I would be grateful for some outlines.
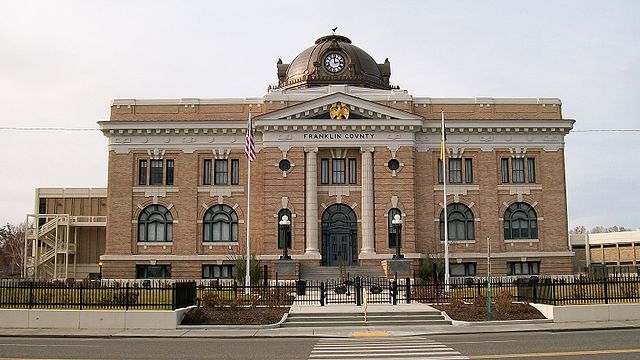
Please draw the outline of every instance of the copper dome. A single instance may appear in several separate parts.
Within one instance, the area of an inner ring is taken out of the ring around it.
[[[346,37],[338,35],[329,35],[317,39],[315,45],[308,48],[295,57],[291,64],[283,64],[280,59],[277,65],[279,82],[278,88],[284,89],[312,87],[333,84],[345,84],[380,89],[392,89],[389,84],[390,66],[388,59],[382,64],[378,64],[367,52],[352,44],[351,40]],[[342,60],[340,64],[333,68],[329,67],[327,57],[334,54]]]

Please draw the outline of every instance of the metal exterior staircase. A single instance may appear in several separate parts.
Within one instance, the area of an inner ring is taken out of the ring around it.
[[[93,219],[94,217],[74,217],[67,214],[47,214],[45,215],[32,215],[28,216],[28,223],[32,225],[27,231],[27,238],[32,244],[31,256],[29,256],[25,259],[26,271],[26,276],[42,279],[65,279],[69,277],[69,255],[75,255],[76,245],[70,241],[70,226],[85,226],[93,221],[105,223],[106,217],[96,217],[101,219]]]

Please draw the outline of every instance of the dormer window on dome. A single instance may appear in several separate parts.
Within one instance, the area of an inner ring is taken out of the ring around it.
[[[291,64],[284,64],[280,59],[277,64],[278,78],[278,89],[290,89],[314,87],[335,84],[351,85],[377,89],[392,89],[389,83],[390,73],[390,64],[387,58],[384,63],[379,64],[365,51],[352,44],[351,40],[346,37],[338,35],[330,35],[319,38],[313,46],[308,48],[295,57]]]

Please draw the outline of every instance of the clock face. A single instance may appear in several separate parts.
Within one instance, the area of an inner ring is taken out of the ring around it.
[[[330,53],[325,57],[324,62],[324,66],[326,70],[332,73],[337,73],[344,69],[345,64],[345,60],[343,56],[337,53]]]

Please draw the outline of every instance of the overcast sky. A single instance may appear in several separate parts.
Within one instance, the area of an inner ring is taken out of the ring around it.
[[[559,97],[563,102],[563,117],[577,120],[575,129],[637,129],[640,88],[640,1],[369,1],[59,1],[20,1],[0,1],[0,127],[60,127],[97,129],[97,121],[109,118],[109,104],[113,98],[249,97],[264,96],[268,85],[277,83],[276,62],[279,57],[286,63],[334,27],[380,62],[389,57],[392,68],[391,82],[417,96],[440,97]],[[21,222],[34,208],[35,187],[106,187],[107,170],[107,142],[99,131],[24,131],[0,130],[0,224]],[[566,138],[566,157],[570,226],[620,225],[640,229],[640,181],[640,132],[571,133]]]

